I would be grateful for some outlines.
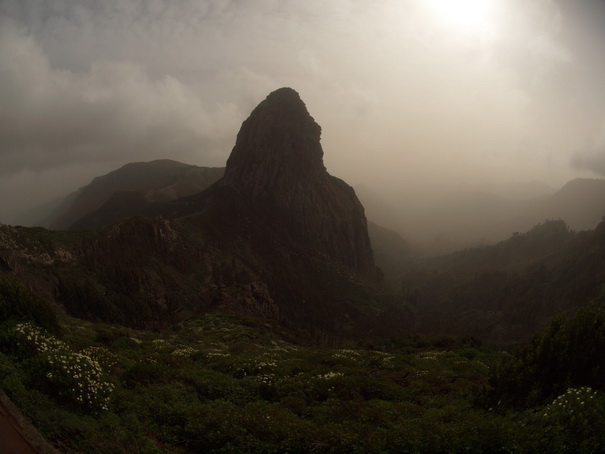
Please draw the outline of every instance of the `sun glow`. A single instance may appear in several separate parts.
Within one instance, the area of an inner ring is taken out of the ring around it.
[[[487,26],[492,18],[493,1],[487,0],[428,0],[431,9],[449,23],[460,27],[469,28],[473,28]]]

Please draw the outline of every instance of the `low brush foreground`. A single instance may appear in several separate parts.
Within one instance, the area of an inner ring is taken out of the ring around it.
[[[586,308],[572,318],[558,318],[546,331],[521,348],[514,355],[482,347],[473,339],[446,337],[430,339],[400,337],[330,347],[314,345],[302,334],[271,321],[210,313],[181,322],[162,332],[142,331],[63,316],[59,318],[44,310],[44,302],[20,287],[4,287],[0,307],[4,316],[0,329],[0,387],[60,452],[132,453],[273,452],[361,453],[554,452],[602,452],[605,447],[605,397],[596,372],[604,363],[601,353],[579,365],[573,351],[598,347],[585,345],[581,334],[589,323],[592,333],[605,334],[605,311],[595,304]]]

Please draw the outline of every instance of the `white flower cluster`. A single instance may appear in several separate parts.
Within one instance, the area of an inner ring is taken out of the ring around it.
[[[424,353],[419,356],[420,359],[437,360],[438,357],[441,356],[445,355],[447,353],[444,351],[430,351]]]
[[[271,350],[281,352],[285,352],[296,351],[300,350],[296,346],[289,344],[283,341],[278,341],[272,340],[271,343],[272,345]]]
[[[190,346],[186,346],[186,347],[176,349],[170,354],[177,356],[188,357],[197,352],[199,350],[197,350]]]
[[[420,370],[416,371],[413,377],[415,378],[419,378],[425,376],[426,376],[430,373],[429,372],[428,370]]]
[[[275,380],[275,376],[272,374],[262,374],[255,377],[255,379],[261,384],[266,384],[266,385],[270,384]]]
[[[555,412],[562,411],[572,414],[575,412],[581,411],[586,405],[598,395],[598,392],[587,386],[583,387],[577,388],[569,388],[566,392],[559,396],[550,404],[546,408],[543,416],[547,417]]]
[[[277,367],[277,362],[273,360],[274,361],[261,361],[255,364],[257,370],[258,369],[273,368]]]
[[[16,326],[14,331],[18,342],[21,346],[41,354],[49,369],[45,377],[52,383],[59,386],[59,392],[69,397],[82,405],[93,408],[107,410],[114,387],[113,383],[109,382],[104,371],[99,362],[99,358],[109,366],[115,363],[115,357],[105,349],[98,347],[90,347],[79,352],[73,352],[68,345],[31,323],[24,323]]]
[[[395,358],[395,356],[393,356],[387,353],[380,351],[375,351],[371,353],[373,359],[377,359],[381,362],[381,367],[388,368],[392,368],[395,366],[391,363]]]
[[[110,382],[105,378],[103,369],[97,360],[85,354],[72,352],[66,350],[49,352],[47,357],[51,371],[46,375],[50,380],[60,384],[65,384],[68,390],[68,394],[79,403],[85,406],[107,410],[110,402],[110,396],[114,389],[114,384]]]
[[[112,371],[117,364],[117,360],[115,355],[105,348],[101,347],[91,346],[79,351],[83,354],[95,359],[99,363],[101,367],[108,371]]]
[[[342,376],[345,374],[338,372],[328,372],[328,373],[321,375],[316,376],[317,379],[326,380],[332,379],[338,377]]]
[[[218,352],[214,351],[210,351],[206,353],[206,354],[208,358],[215,357],[228,357],[231,355],[228,353]]]
[[[264,353],[255,359],[257,360],[250,362],[246,362],[243,366],[242,370],[247,374],[252,375],[257,375],[262,373],[266,373],[278,367],[278,361],[277,357],[271,354]]]
[[[333,354],[332,355],[333,358],[340,358],[352,360],[360,360],[361,356],[359,352],[354,350],[346,349],[342,349],[337,352]]]
[[[57,350],[66,347],[65,343],[46,333],[46,331],[33,324],[34,323],[21,323],[15,326],[14,331],[17,336],[18,341],[21,347],[24,347],[36,352],[45,352]]]
[[[206,358],[221,357],[228,357],[232,355],[227,351],[227,345],[214,343],[209,346],[206,346],[204,349],[206,353]]]

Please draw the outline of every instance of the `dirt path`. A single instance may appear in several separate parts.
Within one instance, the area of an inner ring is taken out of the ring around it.
[[[0,454],[59,454],[56,450],[49,445],[39,433],[21,414],[4,393],[0,390]]]

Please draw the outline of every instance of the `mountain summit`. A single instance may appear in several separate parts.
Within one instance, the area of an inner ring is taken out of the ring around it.
[[[242,125],[232,152],[227,162],[224,176],[219,184],[231,187],[244,202],[263,216],[266,223],[273,228],[282,229],[291,238],[310,253],[314,252],[335,262],[346,265],[367,276],[373,276],[375,272],[373,256],[364,209],[352,188],[341,180],[330,175],[323,164],[323,151],[320,143],[321,129],[308,112],[297,92],[290,88],[282,88],[273,92],[255,108],[249,117]]]
[[[307,184],[316,178],[325,176],[326,171],[323,162],[323,152],[320,142],[321,128],[309,114],[297,92],[289,88],[282,88],[273,92],[253,110],[248,119],[244,121],[238,134],[236,144],[228,160],[223,182],[231,184],[241,192],[254,197],[269,197],[275,194],[275,190],[287,186],[293,181],[306,180]]]

